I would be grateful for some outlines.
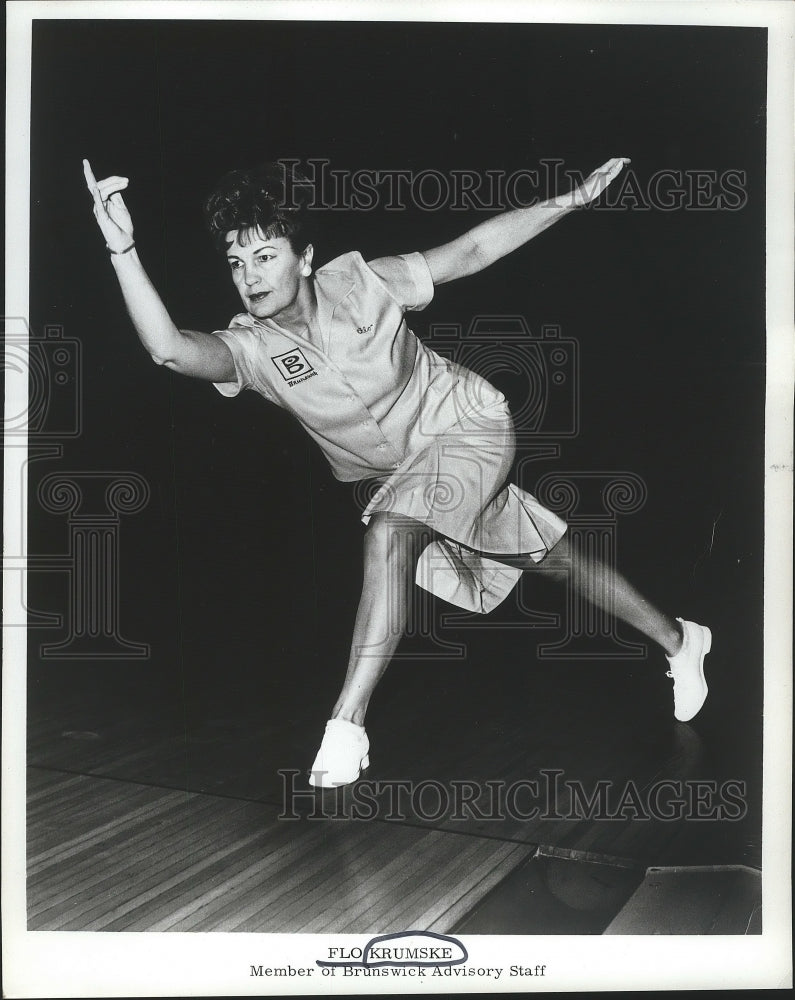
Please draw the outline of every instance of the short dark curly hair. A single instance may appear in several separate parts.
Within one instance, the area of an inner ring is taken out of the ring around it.
[[[232,230],[243,231],[258,228],[265,237],[286,237],[296,255],[302,253],[312,241],[307,210],[308,192],[306,179],[289,165],[276,162],[269,162],[251,169],[237,169],[226,174],[206,200],[204,207],[205,219],[217,249],[224,253],[230,245],[228,234]]]

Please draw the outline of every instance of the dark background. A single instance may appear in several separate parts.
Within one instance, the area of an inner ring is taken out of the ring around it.
[[[284,710],[279,691],[304,691],[324,720],[342,677],[360,580],[361,527],[347,487],[334,481],[319,452],[287,415],[249,392],[230,402],[209,386],[153,366],[131,329],[83,183],[81,157],[89,157],[98,177],[124,173],[141,256],[178,325],[208,330],[224,326],[239,307],[237,296],[203,229],[200,204],[227,169],[281,157],[326,157],[334,169],[532,170],[545,157],[586,173],[614,155],[628,156],[641,183],[658,170],[745,170],[748,202],[740,211],[579,212],[476,278],[440,288],[432,305],[410,323],[421,337],[433,323],[468,323],[477,313],[523,315],[533,331],[552,323],[581,344],[581,429],[555,462],[536,462],[539,477],[547,471],[627,470],[643,478],[649,491],[644,509],[618,523],[620,564],[648,595],[672,613],[716,623],[716,650],[725,653],[713,698],[748,708],[737,746],[759,754],[761,729],[764,386],[765,32],[757,29],[464,24],[49,22],[34,23],[32,144],[31,321],[34,331],[54,323],[82,344],[82,434],[64,444],[64,459],[31,465],[31,497],[41,476],[57,470],[137,471],[153,491],[147,509],[121,521],[121,632],[127,639],[151,643],[151,658],[137,662],[48,661],[36,651],[63,633],[32,630],[31,696],[85,683],[128,687],[197,718],[222,706],[269,715]],[[318,263],[353,248],[374,256],[435,246],[488,215],[413,208],[327,214],[316,250]],[[507,693],[516,670],[533,670],[535,642],[558,634],[491,630],[466,641],[488,643],[489,662]],[[401,670],[428,670],[429,698],[442,697],[446,677],[482,669],[476,654],[452,666],[423,663],[423,641],[416,640],[417,660],[392,668],[372,707],[386,713]],[[30,553],[65,552],[66,522],[32,503],[29,517]],[[31,579],[32,608],[64,611],[64,576],[42,572]],[[553,668],[565,672],[605,670],[608,685],[649,664],[563,664]],[[538,604],[562,611],[562,595],[549,597],[539,581]]]

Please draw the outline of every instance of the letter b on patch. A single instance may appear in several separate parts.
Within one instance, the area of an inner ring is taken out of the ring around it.
[[[288,382],[307,374],[313,371],[312,367],[304,356],[300,348],[296,348],[277,356],[273,356],[272,360],[281,373],[283,378]]]

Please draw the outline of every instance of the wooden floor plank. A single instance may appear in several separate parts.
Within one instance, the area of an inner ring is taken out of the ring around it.
[[[334,865],[325,867],[314,879],[308,880],[294,890],[279,907],[278,918],[284,932],[297,932],[308,919],[318,913],[327,914],[336,913],[337,919],[350,907],[349,889],[355,886],[357,894],[369,892],[367,883],[369,872],[376,866],[383,870],[386,846],[385,837],[366,837],[356,841],[352,839],[343,852],[333,851]],[[261,927],[262,910],[251,915],[250,921],[240,926],[240,930],[247,930],[252,926]],[[334,905],[342,901],[339,909]]]
[[[87,789],[79,796],[72,792],[68,802],[60,804],[55,812],[51,806],[47,812],[30,817],[31,825],[29,843],[32,853],[39,854],[47,850],[51,840],[62,844],[65,836],[79,841],[85,832],[96,827],[96,816],[101,814],[105,821],[125,815],[134,804],[149,804],[163,797],[164,792],[141,786],[130,786],[116,796],[107,794],[97,795],[96,789]]]
[[[400,912],[407,920],[420,907],[423,895],[429,886],[434,886],[438,895],[455,894],[455,888],[463,880],[471,880],[468,861],[477,852],[480,841],[476,838],[465,838],[461,840],[447,841],[443,835],[433,832],[425,843],[425,851],[410,864],[404,863],[398,882],[392,886],[390,893],[373,891],[368,901],[370,905],[348,918],[343,927],[346,932],[353,933],[371,927],[382,933],[395,913]],[[490,844],[492,851],[495,845]]]
[[[60,864],[54,872],[45,870],[29,882],[29,917],[45,912],[56,917],[55,908],[59,905],[72,910],[79,905],[81,898],[92,901],[108,887],[112,890],[120,884],[135,879],[136,873],[154,874],[176,856],[183,857],[182,843],[190,837],[196,852],[200,852],[205,844],[205,833],[199,833],[203,813],[216,812],[215,803],[202,801],[192,810],[174,809],[170,822],[168,812],[161,813],[160,823],[168,823],[168,839],[162,843],[149,824],[131,836],[118,833],[113,840],[105,841],[100,849],[90,848],[81,859],[77,855],[67,864]],[[46,895],[39,893],[39,886],[46,886]]]
[[[147,788],[147,794],[143,803],[127,813],[102,822],[92,828],[90,832],[71,837],[61,843],[56,843],[49,847],[36,853],[29,854],[29,873],[33,874],[51,862],[60,863],[76,854],[84,851],[88,846],[101,842],[113,831],[121,828],[128,829],[136,822],[150,822],[168,800],[171,793]]]
[[[533,850],[524,845],[506,845],[502,856],[495,855],[488,867],[484,869],[482,877],[462,896],[452,904],[437,903],[420,918],[428,930],[440,933],[451,933],[464,916],[473,910],[488,893],[498,885],[522,863],[532,856]]]
[[[340,864],[331,868],[327,882],[321,890],[320,899],[316,902],[314,885],[302,897],[300,910],[290,920],[288,928],[293,931],[303,930],[307,922],[320,915],[320,930],[329,927],[341,929],[358,910],[366,909],[372,900],[388,896],[394,900],[398,898],[393,881],[393,871],[398,870],[402,873],[413,870],[417,878],[422,877],[417,867],[417,860],[422,854],[422,835],[416,831],[379,824],[361,845],[353,845],[344,851]],[[328,907],[329,896],[340,901],[340,907]]]
[[[26,795],[30,813],[30,807],[34,807],[41,799],[47,800],[51,795],[54,789],[58,789],[60,793],[69,787],[74,788],[80,784],[83,775],[74,775],[66,778],[57,771],[49,771],[31,767],[27,770]]]
[[[158,840],[153,834],[162,823],[189,824],[202,809],[209,810],[211,805],[201,801],[186,809],[185,802],[171,802],[167,804],[159,815],[155,825],[149,822],[120,827],[104,838],[99,844],[87,845],[84,851],[73,855],[67,863],[60,862],[57,856],[28,878],[28,884],[31,889],[44,882],[54,888],[60,880],[67,881],[73,878],[80,879],[83,871],[96,871],[111,859],[117,858],[120,850],[133,856],[140,850],[149,846],[157,848]]]
[[[262,832],[257,830],[245,836],[228,840],[225,845],[198,861],[191,862],[193,853],[189,843],[185,843],[182,850],[175,852],[174,860],[163,869],[145,878],[141,882],[114,896],[109,909],[102,901],[89,912],[90,921],[81,923],[81,927],[67,925],[67,929],[99,930],[103,929],[122,930],[129,928],[128,915],[133,912],[146,913],[146,904],[178,899],[186,892],[193,893],[206,877],[223,868],[227,862],[237,854],[242,854],[253,845],[262,843]]]
[[[238,864],[230,866],[213,878],[205,879],[200,892],[186,905],[180,906],[175,912],[177,920],[162,920],[163,929],[188,930],[201,930],[218,929],[222,923],[234,919],[254,898],[258,907],[262,902],[261,894],[281,882],[281,873],[293,869],[308,851],[322,848],[322,832],[317,828],[301,838],[273,824],[268,830],[271,841],[255,854],[249,853],[241,857]]]
[[[204,870],[201,874],[200,892],[189,906],[190,913],[176,923],[168,921],[169,928],[180,930],[193,929],[199,930],[227,928],[227,924],[239,921],[251,907],[257,910],[272,903],[292,889],[296,878],[310,878],[312,874],[307,858],[319,858],[321,864],[334,863],[334,855],[324,843],[324,830],[317,824],[302,824],[303,832],[298,834],[295,823],[277,820],[272,808],[262,809],[256,825],[262,829],[261,840],[254,849],[241,852],[240,857],[227,859],[223,866],[216,866],[216,870]],[[184,887],[177,885],[159,897],[159,918]],[[148,910],[142,918],[149,922],[153,914]]]
[[[326,866],[344,863],[346,849],[350,850],[365,839],[367,831],[358,826],[349,828],[348,836],[341,841],[337,838],[336,844],[328,844],[326,828],[319,831],[320,839],[316,842],[314,832],[296,838],[302,849],[287,868],[269,871],[267,878],[261,881],[257,878],[251,881],[241,896],[239,907],[226,906],[220,921],[216,918],[215,929],[228,931],[237,930],[248,931],[270,929],[280,925],[279,915],[281,908],[279,904],[290,899],[292,895],[313,884],[321,875]],[[339,830],[335,828],[332,833],[338,834]]]
[[[381,914],[380,925],[385,933],[397,931],[404,927],[409,916],[417,913],[424,928],[437,919],[450,907],[451,899],[459,897],[450,891],[455,885],[460,884],[462,872],[467,872],[467,879],[471,886],[477,885],[488,870],[492,870],[505,853],[510,853],[514,845],[468,838],[473,844],[463,844],[451,852],[447,846],[445,835],[436,833],[439,852],[439,863],[433,878],[417,882],[398,905]]]
[[[326,909],[319,909],[314,912],[305,911],[301,920],[296,922],[296,930],[308,933],[322,933],[330,927],[339,928],[344,921],[358,920],[373,902],[372,873],[372,863],[366,858],[366,863],[354,872],[334,904]],[[400,827],[389,827],[375,843],[380,845],[382,856],[378,865],[379,886],[382,892],[398,896],[400,888],[407,876],[404,851],[410,849],[418,858],[427,855],[427,845],[432,842],[432,831],[427,831],[418,836],[417,831],[405,831]],[[416,877],[422,877],[415,863],[413,869]]]

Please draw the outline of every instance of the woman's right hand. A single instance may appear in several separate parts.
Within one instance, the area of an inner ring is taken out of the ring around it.
[[[94,202],[93,211],[108,248],[114,253],[119,254],[130,248],[133,241],[133,225],[131,217],[120,192],[128,186],[129,181],[126,177],[112,176],[100,181],[96,180],[88,160],[84,159],[83,166],[86,183]]]

